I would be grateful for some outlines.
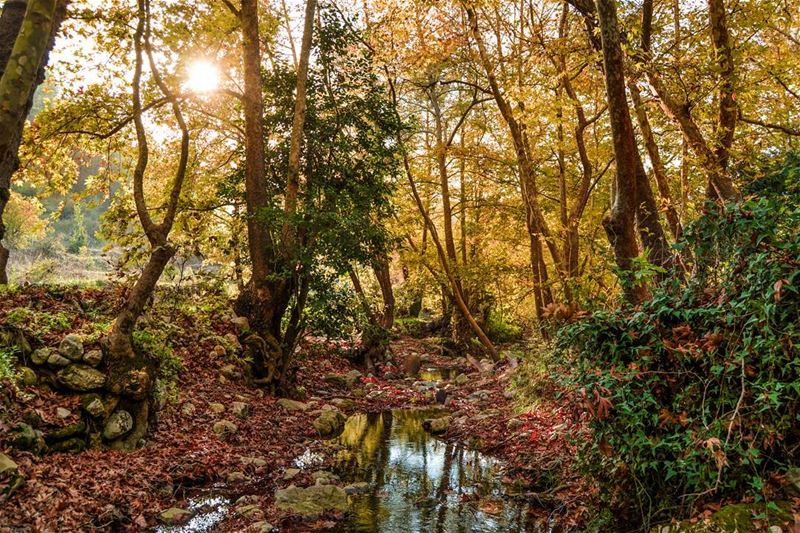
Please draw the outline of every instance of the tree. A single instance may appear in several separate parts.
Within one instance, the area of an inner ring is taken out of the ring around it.
[[[66,2],[62,0],[28,0],[23,19],[20,15],[25,2],[6,2],[0,20],[0,241],[4,238],[3,214],[10,195],[11,177],[19,167],[18,152],[26,117],[31,107],[34,91],[44,78],[44,69],[66,9]],[[9,252],[0,242],[0,285],[8,283],[6,269]]]

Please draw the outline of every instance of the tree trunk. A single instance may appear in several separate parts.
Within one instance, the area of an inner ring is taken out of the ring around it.
[[[35,90],[44,80],[45,70],[55,38],[65,15],[66,5],[64,1],[48,0],[12,1],[5,2],[0,19],[0,285],[8,284],[7,267],[9,252],[1,243],[6,231],[2,219],[10,194],[11,178],[19,167],[18,152],[26,118],[32,106]]]
[[[637,150],[625,91],[624,62],[618,27],[616,4],[614,0],[596,0],[596,5],[602,45],[604,72],[613,143],[616,165],[616,174],[611,212],[602,222],[615,254],[617,264],[620,268],[622,286],[628,300],[635,304],[642,302],[648,296],[646,287],[635,282],[633,276],[633,260],[639,252],[636,240],[634,223],[637,203]]]

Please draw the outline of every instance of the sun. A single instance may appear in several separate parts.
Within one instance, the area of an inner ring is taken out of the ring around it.
[[[198,60],[189,64],[187,71],[187,77],[184,85],[187,90],[196,93],[210,93],[216,91],[220,83],[220,73],[218,67],[214,64],[206,60]]]

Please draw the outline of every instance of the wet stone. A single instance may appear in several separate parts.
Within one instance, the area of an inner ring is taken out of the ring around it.
[[[313,422],[314,429],[323,437],[336,436],[341,433],[344,427],[346,419],[342,413],[336,410],[323,410]]]

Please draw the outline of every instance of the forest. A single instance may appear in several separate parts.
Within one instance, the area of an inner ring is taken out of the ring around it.
[[[0,533],[75,532],[601,533],[800,533],[800,1],[787,0],[4,0],[0,13]]]

